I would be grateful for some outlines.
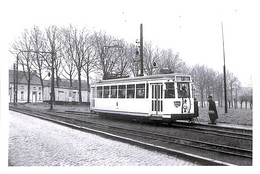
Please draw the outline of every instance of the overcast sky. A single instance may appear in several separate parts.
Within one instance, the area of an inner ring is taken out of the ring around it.
[[[86,27],[97,31],[101,30],[105,31],[109,34],[122,38],[129,42],[135,43],[136,39],[139,39],[139,32],[140,24],[143,24],[145,41],[151,41],[162,49],[172,48],[174,52],[179,52],[181,58],[190,66],[197,64],[205,65],[219,72],[223,72],[223,58],[221,28],[221,21],[223,21],[224,27],[224,31],[227,69],[240,79],[242,85],[246,86],[251,83],[250,77],[253,78],[256,60],[259,56],[260,35],[259,33],[260,29],[259,25],[260,17],[260,0],[204,0],[170,0],[172,1],[160,0],[149,1],[125,0],[118,1],[112,0],[92,0],[94,1],[82,0],[9,0],[5,2],[1,2],[1,20],[4,24],[1,28],[1,54],[4,54],[4,59],[9,61],[4,68],[11,67],[15,57],[8,52],[11,43],[26,29],[31,29],[35,24],[43,29],[51,25],[64,26],[71,24],[80,27],[86,26]]]

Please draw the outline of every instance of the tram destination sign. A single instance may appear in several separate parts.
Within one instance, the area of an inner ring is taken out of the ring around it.
[[[190,81],[190,77],[188,76],[176,76],[176,81]]]

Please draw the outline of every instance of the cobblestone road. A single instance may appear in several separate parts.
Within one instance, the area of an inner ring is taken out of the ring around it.
[[[196,165],[192,163],[172,156],[151,151],[135,146],[112,140],[88,133],[76,130],[49,122],[21,114],[10,111],[10,122],[9,145],[9,165],[12,166],[130,166],[161,166]]]

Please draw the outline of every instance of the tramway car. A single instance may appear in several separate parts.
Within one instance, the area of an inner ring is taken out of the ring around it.
[[[109,80],[103,80],[92,85],[91,88],[91,111],[103,114],[111,114],[127,115],[141,118],[142,117],[151,120],[160,120],[169,122],[177,120],[183,120],[198,117],[194,113],[194,108],[193,85],[190,75],[174,74],[161,74],[159,75],[145,76],[129,78],[125,78]]]

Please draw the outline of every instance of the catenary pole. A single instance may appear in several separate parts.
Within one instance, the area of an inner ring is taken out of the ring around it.
[[[226,82],[226,73],[225,58],[225,52],[224,37],[223,26],[223,22],[221,22],[222,36],[223,53],[224,66],[223,67],[224,81],[224,93],[225,107],[225,113],[228,113],[227,106],[227,97]]]
[[[145,75],[143,73],[144,66],[143,68],[143,26],[141,23],[140,28],[140,61],[141,69],[140,76],[141,76]]]
[[[18,100],[18,56],[17,54],[16,65],[16,85],[15,83],[16,87],[16,104]]]

